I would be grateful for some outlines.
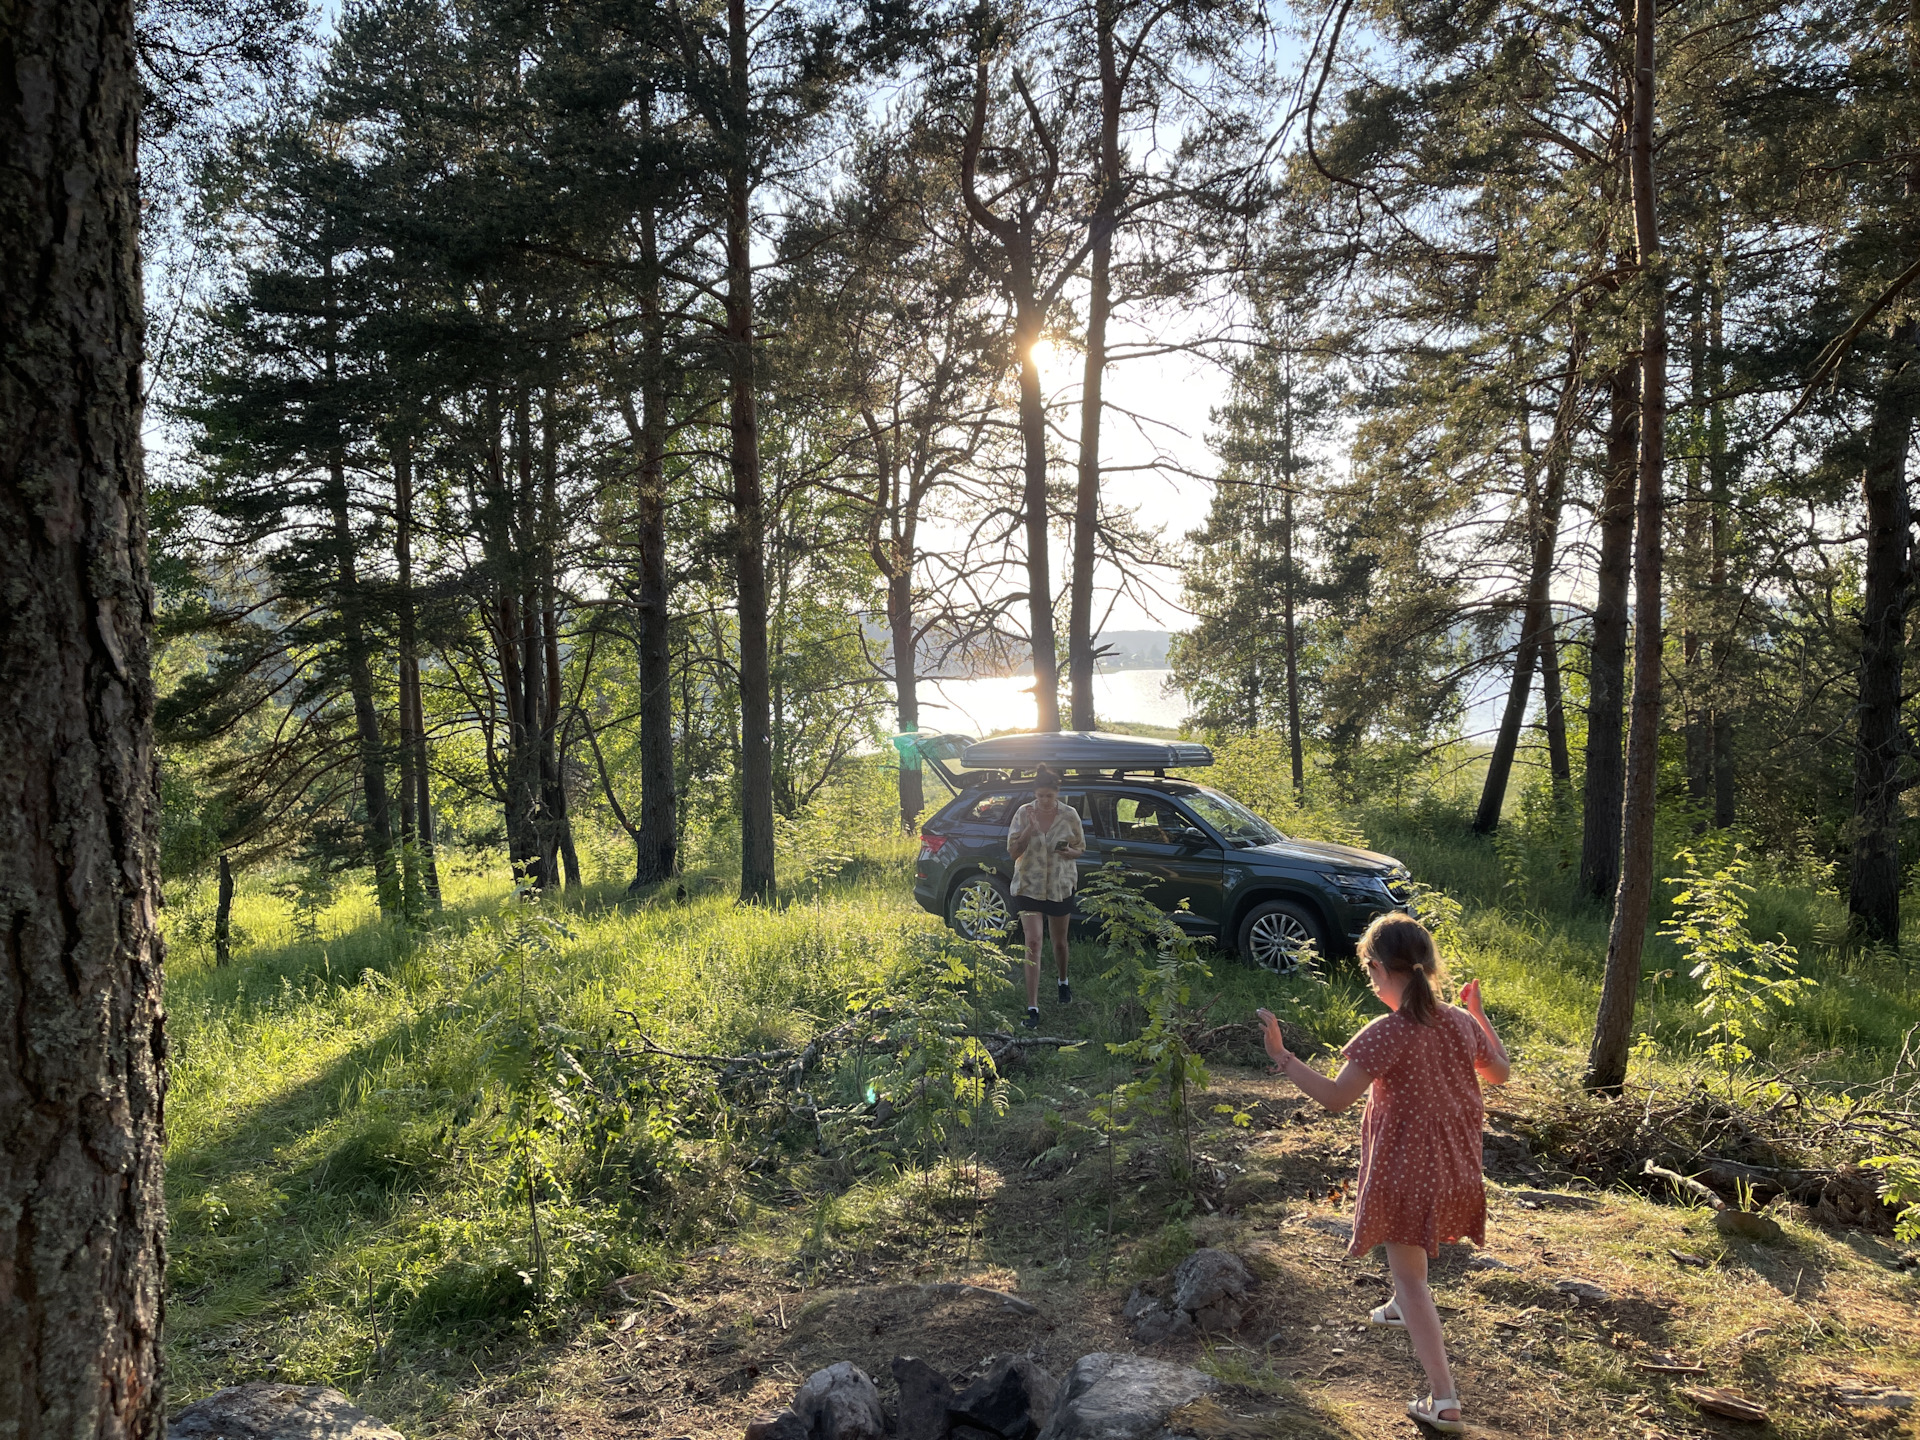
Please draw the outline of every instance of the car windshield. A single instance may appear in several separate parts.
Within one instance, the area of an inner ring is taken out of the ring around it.
[[[1286,837],[1269,823],[1238,803],[1223,795],[1208,791],[1185,792],[1179,798],[1235,848],[1245,848],[1283,841]]]

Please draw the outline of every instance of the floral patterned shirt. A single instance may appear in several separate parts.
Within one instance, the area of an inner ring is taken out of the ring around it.
[[[1038,900],[1059,901],[1067,899],[1074,893],[1077,883],[1076,859],[1059,853],[1063,847],[1084,850],[1086,843],[1081,818],[1070,805],[1059,803],[1052,824],[1032,838],[1023,853],[1014,861],[1013,894]],[[1034,815],[1034,806],[1030,803],[1020,806],[1012,818],[1009,829],[1009,845]]]

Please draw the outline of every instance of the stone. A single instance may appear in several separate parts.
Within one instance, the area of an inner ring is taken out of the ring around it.
[[[898,1440],[947,1440],[950,1424],[948,1408],[954,1396],[953,1388],[945,1376],[917,1357],[895,1356],[891,1363],[891,1372],[898,1388]]]
[[[1204,1247],[1191,1253],[1177,1265],[1172,1273],[1174,1306],[1196,1315],[1219,1302],[1236,1300],[1245,1294],[1251,1283],[1251,1276],[1241,1260],[1230,1252]]]
[[[995,1433],[967,1424],[955,1424],[950,1432],[949,1440],[1002,1440]]]
[[[1577,1303],[1586,1304],[1606,1303],[1611,1297],[1608,1291],[1594,1283],[1578,1279],[1561,1279],[1553,1282],[1554,1289],[1573,1298]]]
[[[1204,1332],[1223,1332],[1237,1329],[1244,1318],[1244,1309],[1230,1299],[1224,1298],[1191,1314],[1195,1325]]]
[[[1193,1318],[1187,1312],[1157,1300],[1150,1300],[1135,1317],[1131,1334],[1136,1343],[1150,1345],[1191,1337],[1197,1333]]]
[[[1026,1355],[1005,1355],[994,1358],[985,1374],[952,1399],[947,1410],[955,1424],[967,1424],[1011,1440],[1030,1440],[1047,1420],[1055,1400],[1059,1384],[1051,1374]]]
[[[807,1423],[791,1408],[772,1415],[758,1418],[748,1424],[745,1430],[744,1440],[808,1440],[809,1432]]]
[[[1907,1409],[1916,1406],[1916,1396],[1910,1392],[1895,1390],[1863,1390],[1843,1389],[1835,1392],[1833,1397],[1836,1404],[1851,1408],[1872,1408]]]
[[[811,1374],[797,1392],[791,1406],[814,1440],[884,1440],[885,1420],[877,1388],[865,1372],[846,1360]]]
[[[1148,1310],[1160,1303],[1157,1298],[1150,1294],[1142,1286],[1135,1286],[1122,1310],[1122,1317],[1129,1321],[1135,1320]]]
[[[1169,1416],[1176,1410],[1220,1388],[1220,1381],[1191,1368],[1152,1358],[1097,1351],[1078,1359],[1062,1382],[1054,1409],[1038,1440],[1151,1440],[1161,1434]]]
[[[1016,1296],[1009,1294],[1002,1297],[1002,1308],[1019,1315],[1026,1316],[1034,1316],[1040,1314],[1037,1306]]]
[[[1489,1254],[1481,1253],[1473,1256],[1466,1263],[1465,1268],[1470,1271],[1514,1271],[1516,1267]]]
[[[222,1390],[182,1410],[168,1425],[168,1440],[404,1440],[400,1433],[354,1406],[342,1392],[328,1387],[291,1385],[268,1382],[251,1382]]]

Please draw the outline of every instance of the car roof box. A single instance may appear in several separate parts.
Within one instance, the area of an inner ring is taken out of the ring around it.
[[[1212,765],[1214,757],[1208,746],[1191,741],[1168,741],[1098,732],[1043,732],[999,736],[968,746],[959,757],[967,768],[1026,772],[1043,765],[1060,770],[1163,771],[1170,768],[1188,768]]]

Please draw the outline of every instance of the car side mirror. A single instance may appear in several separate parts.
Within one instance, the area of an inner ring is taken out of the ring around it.
[[[1204,846],[1210,843],[1207,834],[1196,827],[1186,826],[1170,830],[1170,838],[1176,843],[1189,846]]]

